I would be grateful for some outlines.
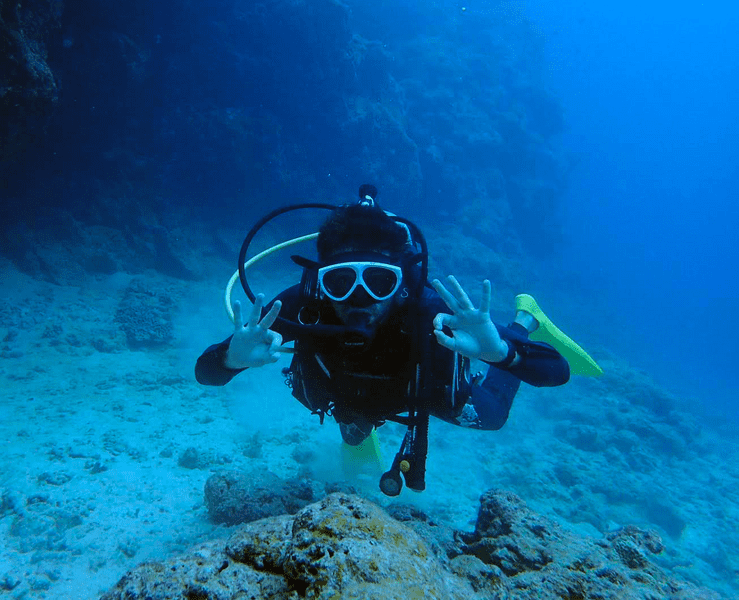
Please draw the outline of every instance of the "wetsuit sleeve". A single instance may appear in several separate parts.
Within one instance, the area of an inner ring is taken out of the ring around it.
[[[228,383],[238,374],[247,369],[231,369],[225,366],[225,360],[232,336],[230,336],[225,340],[206,349],[196,362],[195,371],[196,380],[202,385],[222,386]],[[297,285],[281,293],[262,309],[262,315],[266,314],[276,300],[280,300],[284,303],[279,315],[285,315],[289,319],[294,319],[293,314],[298,303],[297,293]],[[278,320],[272,328],[283,336],[283,343],[290,341],[292,338],[282,331]]]
[[[565,384],[569,380],[570,374],[569,364],[559,352],[548,344],[527,339],[526,335],[516,330],[518,326],[504,327],[496,325],[501,338],[511,343],[519,357],[518,363],[514,366],[500,369],[493,363],[489,363],[492,370],[503,370],[524,382],[537,387],[552,387]]]
[[[570,374],[569,365],[562,355],[550,345],[542,342],[536,342],[528,339],[528,331],[518,324],[514,323],[508,327],[495,324],[501,339],[512,344],[519,358],[515,366],[509,367],[498,367],[493,363],[486,363],[492,366],[489,371],[505,373],[533,386],[542,387],[550,387],[562,385],[568,381]],[[424,290],[424,307],[430,323],[439,312],[449,312],[449,310],[435,291]],[[506,390],[512,386],[505,385]]]
[[[478,427],[488,430],[496,430],[501,428],[507,420],[513,401],[522,381],[538,387],[562,385],[568,381],[570,373],[567,361],[551,346],[542,342],[534,342],[527,339],[525,330],[516,331],[518,326],[505,327],[497,326],[501,338],[511,343],[520,358],[515,367],[501,368],[492,363],[482,384],[473,388],[470,402],[475,409]]]
[[[246,369],[231,369],[225,366],[224,362],[232,336],[231,336],[219,344],[215,344],[206,349],[196,362],[195,371],[196,380],[203,385],[218,386],[222,386],[228,383],[239,373]]]

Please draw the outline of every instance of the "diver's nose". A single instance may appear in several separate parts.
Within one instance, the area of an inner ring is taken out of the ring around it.
[[[376,303],[377,301],[369,295],[365,289],[360,284],[354,291],[347,300],[348,305],[358,308],[366,308]]]

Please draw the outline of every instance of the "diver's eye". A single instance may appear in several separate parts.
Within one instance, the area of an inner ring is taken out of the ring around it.
[[[363,273],[363,280],[368,289],[372,291],[377,297],[385,297],[390,295],[394,290],[398,282],[397,274],[389,269],[378,267],[368,267]]]
[[[343,268],[333,269],[327,272],[323,276],[323,285],[327,292],[336,297],[342,297],[346,295],[354,284],[357,275],[353,269],[347,267]]]

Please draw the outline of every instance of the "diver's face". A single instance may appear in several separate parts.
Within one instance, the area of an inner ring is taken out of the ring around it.
[[[383,322],[390,312],[395,302],[394,297],[380,301],[373,300],[361,287],[358,287],[347,300],[341,302],[331,301],[334,310],[340,321],[347,327],[367,327],[374,328]]]
[[[373,328],[382,323],[391,311],[396,302],[397,293],[401,288],[402,277],[397,266],[388,261],[389,257],[381,253],[367,254],[346,253],[333,261],[340,268],[330,274],[326,273],[326,279],[321,279],[321,286],[331,284],[331,288],[323,288],[325,293],[330,297],[330,291],[341,296],[344,290],[351,294],[343,300],[329,299],[340,322],[348,327]],[[384,272],[375,266],[363,267],[368,262],[377,265],[388,264],[390,272]],[[375,296],[382,297],[389,293],[394,294],[379,300],[370,294],[365,286],[369,286]],[[366,262],[354,263],[348,262],[357,260]],[[346,267],[339,263],[346,263]],[[354,269],[351,264],[357,265]]]

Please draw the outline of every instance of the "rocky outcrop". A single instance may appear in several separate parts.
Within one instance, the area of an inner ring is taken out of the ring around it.
[[[295,513],[315,499],[312,488],[305,482],[298,480],[283,480],[272,473],[264,471],[248,473],[237,471],[230,471],[212,475],[207,481],[205,487],[205,500],[211,521],[231,525],[249,522],[272,516]]]
[[[0,2],[0,114],[4,115],[0,121],[0,163],[13,159],[39,137],[58,99],[58,90],[54,76],[47,62],[47,39],[59,29],[62,2],[43,0],[34,3],[23,3],[6,1]]]
[[[486,565],[498,569],[511,592],[511,598],[530,599],[589,598],[610,598],[624,600],[655,598],[684,598],[701,599],[720,598],[714,592],[697,589],[691,585],[675,580],[653,562],[652,558],[663,550],[662,542],[655,533],[628,526],[612,533],[605,539],[594,539],[569,532],[550,520],[532,511],[515,494],[493,489],[483,495],[474,533],[462,535],[466,542],[465,553],[476,557]]]
[[[241,526],[227,541],[204,544],[187,556],[162,563],[144,564],[126,575],[115,588],[103,596],[103,600],[149,598],[153,600],[168,598],[367,598],[424,598],[463,599],[472,597],[473,589],[461,577],[445,569],[418,534],[389,516],[377,506],[356,496],[334,493],[318,503],[309,505],[294,516],[273,517]]]
[[[152,348],[166,345],[172,341],[174,333],[172,318],[175,303],[169,295],[152,290],[147,287],[139,280],[133,280],[126,291],[116,311],[115,320],[125,334],[128,345],[131,349]]]
[[[452,533],[434,529],[432,520],[416,510],[392,509],[404,522],[395,519],[374,504],[355,495],[334,493],[292,515],[272,517],[239,526],[228,539],[201,544],[187,555],[159,563],[143,564],[127,574],[101,600],[169,599],[173,598],[228,599],[328,598],[389,599],[427,598],[440,599],[494,598],[499,599],[629,599],[666,598],[717,599],[718,595],[674,580],[650,560],[663,547],[657,535],[634,528],[623,529],[604,539],[596,540],[565,531],[555,523],[529,510],[517,496],[493,489],[484,495],[474,533]],[[434,536],[441,532],[443,544]]]

